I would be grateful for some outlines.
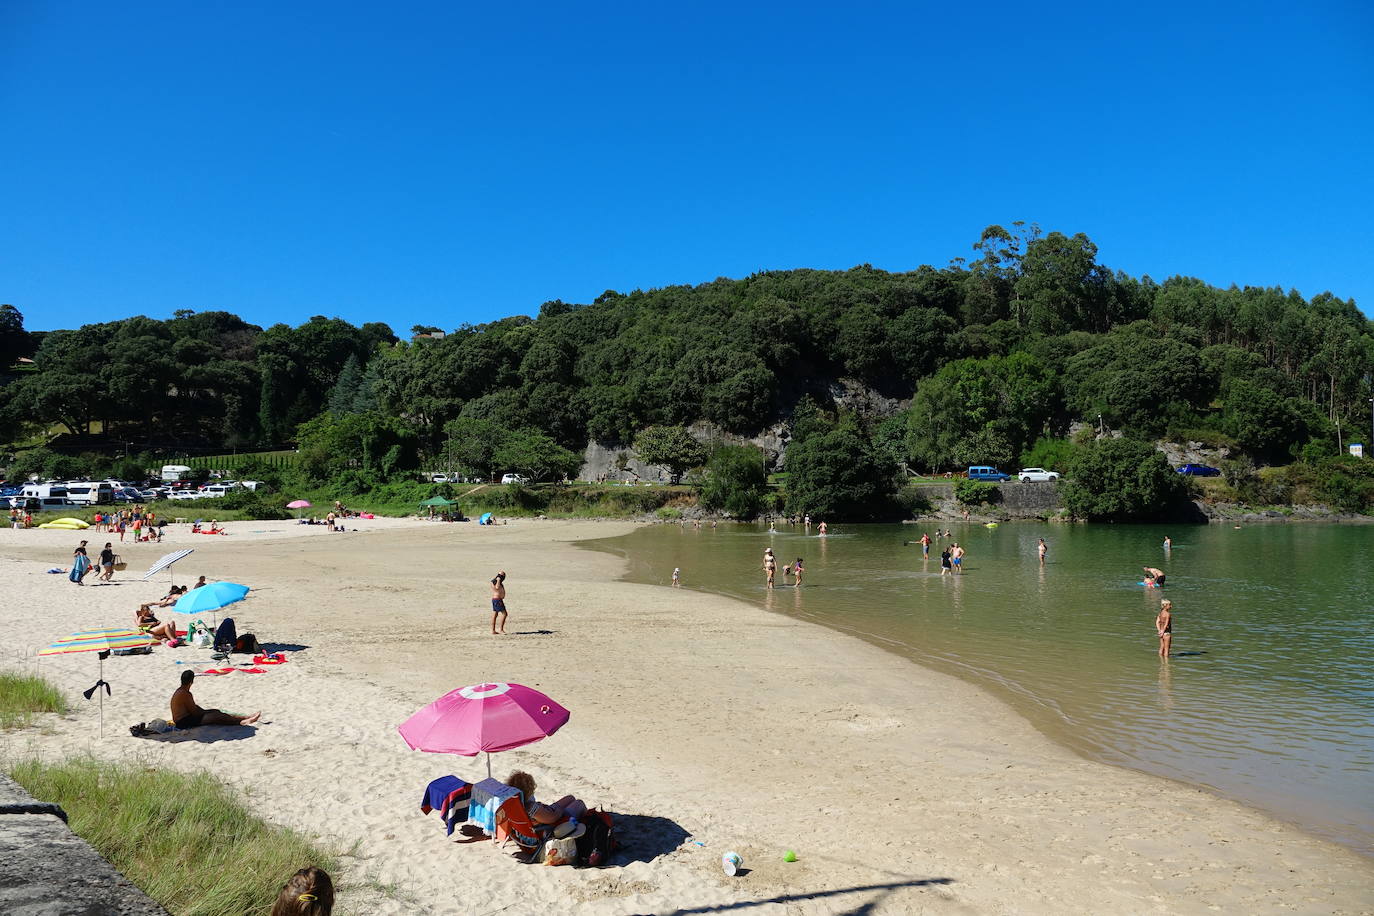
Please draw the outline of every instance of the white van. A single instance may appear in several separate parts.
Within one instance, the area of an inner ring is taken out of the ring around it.
[[[188,466],[174,465],[167,465],[162,467],[161,472],[161,479],[165,482],[174,482],[182,480],[185,476],[190,474],[192,469]]]
[[[79,505],[90,506],[101,504],[107,504],[113,502],[113,489],[108,483],[84,481],[82,482],[68,482],[66,497],[74,503]]]
[[[49,483],[45,484],[35,483],[25,484],[21,492],[21,497],[28,498],[44,499],[51,498],[65,498],[68,494],[67,486],[62,483]]]
[[[220,484],[211,484],[201,487],[198,492],[200,498],[221,498],[227,495],[237,487],[232,484],[218,483]]]

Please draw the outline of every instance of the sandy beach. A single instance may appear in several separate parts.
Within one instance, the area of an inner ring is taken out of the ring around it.
[[[343,853],[348,873],[339,911],[359,914],[696,913],[730,909],[753,913],[1374,913],[1374,862],[1203,790],[1081,759],[1046,738],[1003,704],[974,687],[835,632],[704,592],[620,583],[621,560],[571,543],[627,532],[629,523],[520,520],[494,528],[379,518],[352,522],[347,535],[287,522],[230,522],[228,537],[193,536],[177,525],[161,545],[116,545],[131,567],[111,585],[76,586],[47,568],[63,567],[81,538],[98,549],[107,536],[91,532],[0,530],[0,566],[6,578],[4,667],[36,671],[60,685],[73,701],[72,714],[0,736],[0,754],[59,757],[86,751],[139,764],[212,771],[243,791],[263,818],[312,835]],[[487,842],[455,843],[418,807],[423,787],[436,776],[484,777],[486,761],[410,752],[395,727],[415,710],[456,686],[507,680],[538,687],[572,711],[572,721],[550,740],[493,757],[493,776],[527,768],[546,797],[571,793],[615,813],[625,844],[611,868],[581,869],[526,866]],[[136,604],[162,596],[170,579],[137,580],[155,558],[183,546],[197,551],[174,568],[179,584],[203,575],[249,584],[254,593],[232,611],[240,630],[291,649],[290,662],[263,672],[197,679],[200,705],[265,715],[257,728],[203,728],[162,740],[131,738],[128,725],[162,716],[183,666],[209,667],[209,650],[157,648],[152,655],[107,660],[104,738],[97,737],[97,706],[79,695],[97,679],[93,654],[35,659],[37,649],[77,628],[130,624]],[[499,568],[508,571],[508,636],[491,636],[488,580]],[[731,849],[742,855],[747,874],[727,879],[719,858]]]

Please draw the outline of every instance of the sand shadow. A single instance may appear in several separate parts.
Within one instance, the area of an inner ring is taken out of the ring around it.
[[[274,642],[268,641],[259,643],[260,648],[264,654],[274,654],[278,652],[294,652],[307,650],[311,648],[310,646],[301,644]]]
[[[170,744],[194,742],[199,743],[214,743],[245,740],[254,737],[258,730],[256,725],[242,725],[240,726],[199,726],[195,728],[176,730],[160,734],[141,736],[146,740]]]
[[[674,821],[664,817],[613,812],[615,824],[615,838],[620,843],[609,864],[621,866],[634,862],[649,862],[658,857],[673,852],[687,842],[691,834]]]
[[[507,635],[555,635],[556,631],[545,629],[539,629],[541,630],[525,631],[515,631]]]
[[[780,895],[763,899],[735,903],[674,910],[668,916],[687,916],[691,914],[726,911],[824,898],[856,893],[879,892],[875,898],[848,909],[837,909],[830,911],[840,916],[868,916],[876,911],[880,902],[900,888],[946,885],[954,883],[953,878],[937,877],[848,887]]]

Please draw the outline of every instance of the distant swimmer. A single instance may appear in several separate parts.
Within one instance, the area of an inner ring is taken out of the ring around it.
[[[819,536],[823,537],[827,536],[827,523],[823,521],[818,524],[818,532]]]
[[[940,554],[941,572],[942,576],[952,573],[952,558],[950,548],[946,547]]]
[[[1172,634],[1172,602],[1167,599],[1163,599],[1155,622],[1160,643],[1159,648],[1159,657],[1168,658],[1170,653]]]
[[[1044,565],[1046,560],[1047,548],[1046,541],[1042,538],[1038,538],[1038,556],[1040,565]]]
[[[1146,566],[1142,567],[1145,573],[1144,584],[1148,587],[1161,587],[1165,582],[1166,576],[1164,572],[1156,568]]]
[[[932,541],[929,533],[923,533],[920,541],[922,548],[923,558],[928,558]]]

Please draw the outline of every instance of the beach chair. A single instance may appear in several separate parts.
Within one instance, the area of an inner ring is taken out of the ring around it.
[[[530,818],[520,795],[516,795],[502,802],[496,813],[495,838],[497,843],[503,843],[507,840],[512,840],[520,847],[522,852],[534,857],[548,836],[552,834],[555,825],[536,825]]]
[[[218,660],[227,661],[235,648],[237,638],[236,627],[233,618],[226,617],[219,625],[216,631],[214,639],[212,658]]]

